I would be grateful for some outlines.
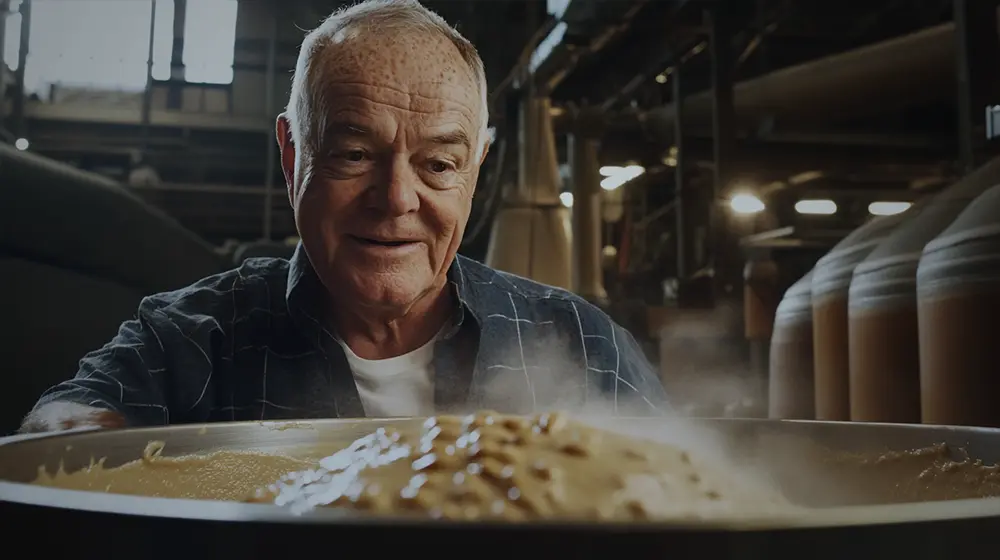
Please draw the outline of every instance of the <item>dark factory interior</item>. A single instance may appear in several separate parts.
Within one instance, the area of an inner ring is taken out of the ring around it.
[[[779,0],[421,0],[475,45],[485,68],[491,145],[482,165],[458,254],[495,269],[574,293],[630,332],[663,388],[672,414],[684,417],[1000,427],[1000,386],[994,318],[1000,311],[1000,53],[997,0],[872,0],[864,3]],[[10,324],[0,346],[6,384],[0,396],[0,435],[14,434],[45,390],[72,377],[82,357],[108,343],[148,296],[180,289],[257,257],[292,259],[300,240],[274,124],[287,107],[303,36],[350,1],[314,0],[0,0],[0,269],[2,306]],[[1000,460],[1000,433],[985,449]]]

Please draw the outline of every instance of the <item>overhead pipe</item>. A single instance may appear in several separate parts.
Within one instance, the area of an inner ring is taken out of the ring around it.
[[[926,29],[904,36],[782,69],[733,85],[735,111],[740,121],[753,123],[764,117],[793,120],[828,120],[879,112],[888,104],[919,104],[952,95],[956,48],[956,28],[953,22]],[[684,98],[685,119],[697,125],[710,124],[712,116],[712,91],[708,90]],[[644,115],[646,124],[654,133],[671,138],[677,112],[674,103],[653,109]]]
[[[618,91],[605,100],[601,106],[604,110],[610,110],[624,100],[629,99],[636,90],[655,76],[661,74],[672,74],[685,63],[705,50],[708,46],[708,41],[699,38],[688,47],[675,50],[671,49],[667,54],[654,57],[652,62]],[[664,71],[664,67],[671,60],[677,61],[674,67]]]
[[[629,2],[603,3],[596,0],[569,0],[551,15],[556,16],[556,21],[531,54],[528,69],[538,87],[544,92],[551,92],[575,69],[581,60],[598,52],[629,30],[634,19],[642,9],[651,0],[633,0]],[[599,32],[590,34],[591,40],[585,45],[570,45],[565,42],[566,35],[579,23],[592,19],[599,7],[608,10],[617,10],[614,15],[605,12],[601,12],[602,21],[609,21]]]

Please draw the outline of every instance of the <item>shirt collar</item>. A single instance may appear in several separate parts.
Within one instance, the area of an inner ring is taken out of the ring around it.
[[[292,315],[301,326],[311,330],[319,330],[334,338],[321,320],[320,311],[327,296],[326,291],[310,262],[302,243],[300,241],[290,261],[286,291],[286,302]],[[443,332],[441,339],[450,339],[462,328],[467,312],[477,323],[481,322],[469,283],[463,270],[461,262],[464,258],[456,255],[447,273],[447,282],[460,303],[456,308],[449,328]]]

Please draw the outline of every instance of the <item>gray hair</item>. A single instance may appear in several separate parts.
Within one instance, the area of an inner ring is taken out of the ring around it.
[[[322,81],[314,79],[317,55],[344,38],[345,33],[354,38],[365,31],[379,33],[406,31],[439,34],[450,40],[473,72],[481,94],[482,106],[477,159],[488,142],[488,109],[487,84],[483,62],[474,46],[440,16],[422,5],[418,0],[366,0],[333,13],[304,38],[298,57],[286,112],[295,144],[301,146],[318,141],[316,127],[326,118],[321,103]]]

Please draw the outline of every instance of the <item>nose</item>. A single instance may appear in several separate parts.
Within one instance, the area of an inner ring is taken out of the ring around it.
[[[401,216],[419,209],[420,201],[417,190],[420,179],[405,157],[395,157],[385,162],[383,171],[377,179],[377,183],[369,191],[369,205],[379,210],[389,216]]]

